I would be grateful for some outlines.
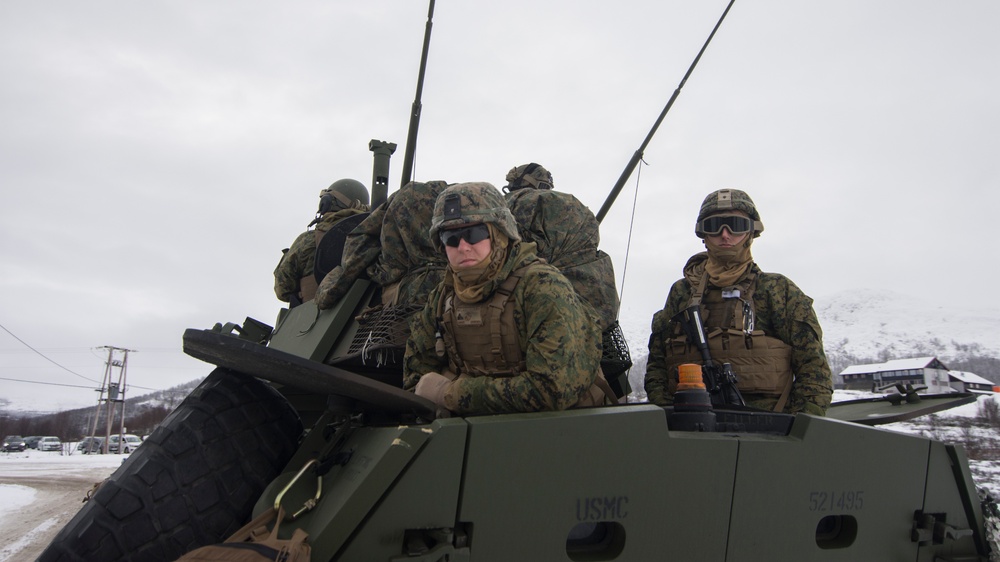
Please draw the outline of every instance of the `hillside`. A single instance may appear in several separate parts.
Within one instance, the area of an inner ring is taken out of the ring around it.
[[[98,423],[94,424],[95,407],[82,408],[54,413],[37,413],[22,411],[0,411],[0,435],[54,435],[63,440],[77,440],[83,436],[89,435],[95,428],[98,435],[103,434],[107,427],[107,408],[104,404]],[[165,390],[126,399],[124,405],[126,423],[125,432],[146,435],[202,381],[194,380]],[[112,423],[112,432],[116,432],[120,427],[121,419],[121,406],[119,405]]]
[[[922,356],[936,356],[952,370],[967,370],[995,381],[1000,380],[1000,309],[991,307],[972,309],[934,305],[929,302],[887,291],[866,290],[839,293],[815,305],[824,333],[824,346],[835,373],[852,364]]]

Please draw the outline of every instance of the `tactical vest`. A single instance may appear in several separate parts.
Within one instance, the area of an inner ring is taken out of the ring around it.
[[[446,353],[451,371],[462,377],[477,377],[481,376],[510,377],[518,375],[526,370],[526,364],[520,344],[519,332],[514,317],[514,305],[511,298],[518,283],[530,268],[541,263],[536,262],[520,268],[511,273],[489,299],[478,303],[465,303],[456,298],[453,290],[444,290],[438,303],[439,335],[444,347],[439,353]],[[585,395],[574,407],[602,405],[610,392],[611,401],[615,402],[614,395],[599,369],[597,379]]]
[[[300,278],[299,283],[299,296],[302,302],[313,300],[317,292],[319,283],[316,279],[314,271],[308,271],[306,275]],[[318,248],[323,237],[327,231],[317,229],[313,231],[314,237],[315,248]]]
[[[736,376],[740,392],[748,399],[765,399],[769,405],[774,400],[774,411],[781,411],[786,404],[794,378],[791,366],[791,347],[779,339],[765,334],[763,330],[755,329],[753,295],[756,288],[756,273],[752,273],[738,285],[719,290],[704,291],[708,283],[706,273],[697,287],[692,287],[693,294],[688,306],[699,305],[711,357],[719,363],[730,362]],[[674,394],[678,381],[678,366],[685,363],[703,364],[700,352],[689,342],[679,322],[672,322],[669,331],[670,336],[666,343],[665,358],[668,374],[668,393]]]
[[[332,215],[332,222],[327,223],[320,221],[313,232],[314,240],[314,248],[312,261],[314,267],[310,267],[299,280],[299,296],[302,302],[313,300],[316,295],[320,281],[316,279],[315,271],[316,269],[315,263],[316,255],[325,234],[339,222],[355,214],[365,212],[355,207],[351,207],[325,213],[323,216]]]

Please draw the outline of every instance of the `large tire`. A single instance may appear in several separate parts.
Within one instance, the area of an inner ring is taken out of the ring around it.
[[[96,561],[171,561],[199,546],[220,542],[248,521],[254,504],[268,483],[279,474],[293,454],[303,429],[296,413],[277,391],[257,378],[218,368],[203,381],[155,430],[102,485],[38,558],[40,562]]]

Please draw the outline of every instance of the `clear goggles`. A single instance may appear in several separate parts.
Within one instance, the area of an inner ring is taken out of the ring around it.
[[[456,229],[442,230],[438,233],[443,244],[450,247],[458,247],[462,239],[471,245],[490,238],[489,227],[485,224],[477,224],[470,226]]]
[[[754,229],[754,221],[750,218],[738,215],[714,215],[705,218],[698,222],[698,231],[706,235],[720,235],[724,227],[728,229],[731,233],[737,235],[749,233]]]

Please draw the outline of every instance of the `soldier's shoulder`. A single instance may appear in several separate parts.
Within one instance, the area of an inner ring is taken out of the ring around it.
[[[315,245],[315,235],[313,230],[307,230],[297,236],[290,246],[289,251],[294,252],[304,247],[313,246]]]
[[[675,281],[671,286],[668,292],[665,307],[669,305],[670,302],[680,299],[687,300],[691,297],[692,288],[689,282],[686,279],[682,278]]]
[[[785,290],[795,292],[801,292],[797,285],[788,277],[781,273],[769,272],[759,272],[757,279],[758,288],[771,288]]]
[[[399,190],[393,194],[393,199],[397,204],[401,204],[405,201],[424,200],[428,199],[432,201],[448,186],[447,182],[438,180],[426,182],[412,182],[408,184],[403,189]]]
[[[549,291],[559,292],[564,291],[574,292],[571,284],[567,278],[555,267],[543,260],[539,260],[529,264],[520,270],[521,279],[521,283],[525,287],[541,288],[544,287]]]
[[[690,285],[685,278],[680,278],[673,282],[670,289],[670,293],[682,291],[690,291]]]
[[[538,193],[537,198],[542,205],[556,209],[560,209],[570,211],[578,215],[588,215],[593,216],[593,212],[581,201],[572,194],[566,192],[551,190],[531,190]]]
[[[762,273],[758,276],[757,285],[757,292],[768,295],[771,300],[777,299],[790,305],[811,307],[814,301],[787,276],[777,273]]]

